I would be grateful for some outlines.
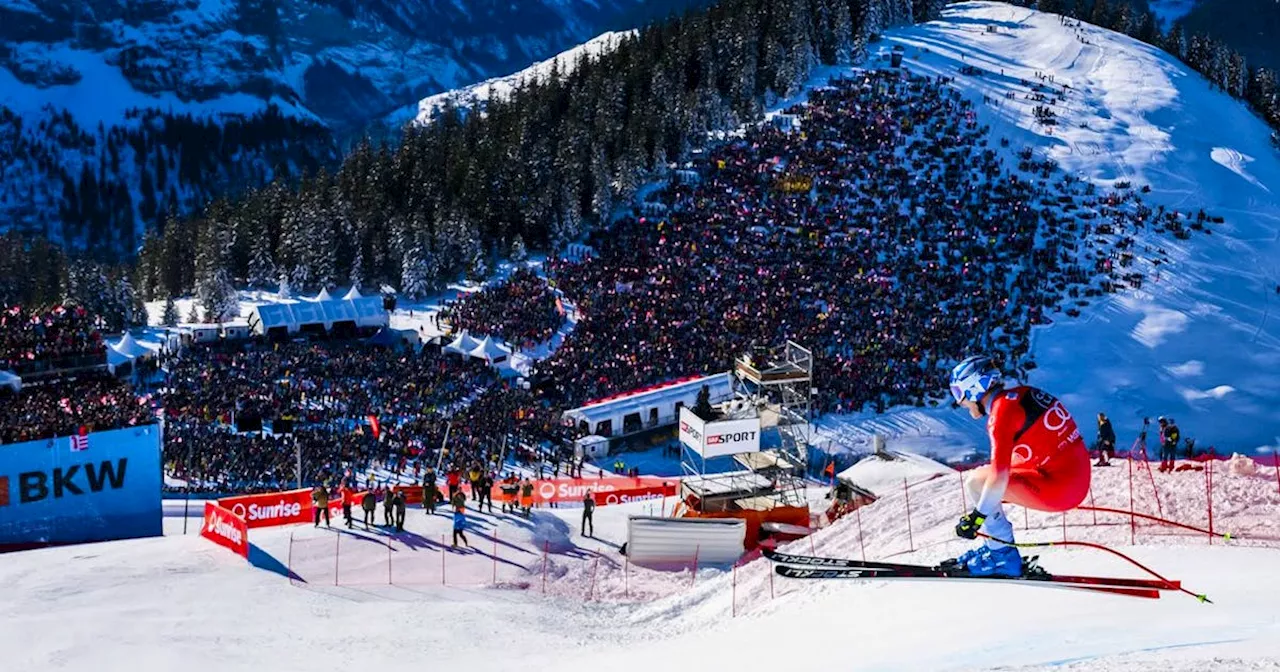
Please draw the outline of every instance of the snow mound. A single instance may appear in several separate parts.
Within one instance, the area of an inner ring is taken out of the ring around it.
[[[888,451],[888,457],[878,454],[869,455],[840,473],[839,477],[871,491],[879,496],[891,492],[901,492],[904,483],[915,483],[943,475],[957,473],[952,468],[923,456],[911,453]]]

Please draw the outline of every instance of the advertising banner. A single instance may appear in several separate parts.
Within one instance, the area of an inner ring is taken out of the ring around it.
[[[706,424],[704,428],[704,447],[702,454],[706,458],[747,453],[760,452],[760,418],[747,419],[719,421]]]
[[[230,511],[244,520],[250,529],[264,527],[314,522],[314,510],[310,489],[305,488],[291,491],[229,497],[218,500],[218,505]],[[329,503],[330,515],[341,514],[342,505],[340,497],[331,497]]]
[[[536,504],[557,503],[580,503],[588,491],[593,493],[597,505],[606,505],[648,500],[674,495],[679,481],[673,478],[669,479],[654,477],[631,478],[615,477],[595,479],[546,479],[534,481],[534,499]]]
[[[201,535],[219,545],[225,547],[243,557],[248,558],[248,527],[245,521],[228,510],[212,502],[206,502]]]
[[[701,454],[703,443],[705,424],[703,420],[696,415],[687,407],[681,407],[679,419],[679,430],[678,434],[680,443],[695,452]]]
[[[155,424],[73,436],[0,446],[0,544],[73,543],[162,535],[161,472],[162,426]]]
[[[685,407],[681,407],[679,427],[679,439],[682,445],[701,456],[706,458],[756,452],[760,451],[760,418],[754,418],[705,422]]]

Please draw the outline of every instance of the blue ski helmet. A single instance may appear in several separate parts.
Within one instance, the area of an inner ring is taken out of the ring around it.
[[[968,357],[960,362],[952,371],[950,382],[950,390],[957,403],[965,401],[979,402],[988,391],[1003,382],[1001,373],[992,362],[989,357],[978,355]]]

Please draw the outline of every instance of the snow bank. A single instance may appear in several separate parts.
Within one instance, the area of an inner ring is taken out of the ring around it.
[[[879,496],[892,492],[901,492],[904,482],[915,483],[942,475],[957,473],[952,468],[923,456],[911,453],[889,451],[889,458],[876,454],[869,455],[840,473],[839,477],[871,491]]]

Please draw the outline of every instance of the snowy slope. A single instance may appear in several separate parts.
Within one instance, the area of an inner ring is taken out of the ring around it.
[[[1150,526],[1138,527],[1136,547],[1129,548],[1129,521],[1123,515],[1068,513],[1070,538],[1105,542],[1214,599],[1212,606],[1175,594],[1154,602],[1022,586],[896,582],[806,582],[771,579],[769,562],[757,559],[732,571],[720,568],[664,573],[628,567],[617,553],[629,515],[671,510],[669,500],[599,508],[596,515],[597,540],[579,536],[577,509],[540,510],[529,521],[502,515],[473,515],[472,551],[442,551],[449,518],[410,509],[407,534],[391,540],[378,532],[317,530],[309,526],[251,531],[256,567],[201,538],[182,535],[3,555],[0,641],[16,669],[65,670],[259,669],[304,670],[352,659],[376,668],[404,663],[407,643],[434,666],[507,671],[512,665],[646,671],[660,664],[795,670],[972,670],[1026,666],[1031,669],[1196,670],[1274,669],[1280,662],[1280,625],[1274,608],[1280,588],[1272,578],[1280,550],[1256,547],[1258,537],[1280,538],[1280,498],[1271,472],[1238,476],[1225,469],[1215,475],[1215,525],[1240,539],[1229,545]],[[888,494],[859,513],[792,545],[795,552],[927,563],[965,548],[951,530],[963,506],[956,478],[938,478],[912,488],[910,536],[902,494]],[[1192,524],[1205,525],[1203,478],[1195,471],[1138,478],[1136,510],[1154,512],[1153,478],[1165,513]],[[1141,572],[1098,551],[1045,549],[1041,562],[1053,571],[1139,577]],[[1127,469],[1096,469],[1092,499],[1100,506],[1127,507]],[[1061,518],[1011,509],[1020,542],[1061,539]],[[166,519],[167,531],[180,535],[181,520]],[[340,566],[332,551],[341,544]]]
[[[1125,447],[1134,439],[1143,416],[1170,415],[1202,448],[1213,444],[1221,451],[1270,452],[1280,441],[1280,321],[1270,313],[1280,311],[1280,158],[1267,142],[1267,128],[1241,104],[1210,88],[1205,80],[1164,53],[1125,36],[1084,24],[1077,29],[1060,25],[1057,17],[1002,4],[973,2],[951,6],[947,20],[887,33],[887,42],[904,46],[909,68],[956,78],[955,87],[980,101],[985,94],[1003,104],[978,106],[980,120],[992,124],[994,137],[1011,137],[1013,148],[1030,144],[1069,172],[1106,188],[1121,180],[1152,187],[1145,200],[1192,213],[1200,207],[1227,220],[1186,241],[1160,240],[1175,262],[1161,267],[1158,282],[1091,304],[1077,320],[1055,315],[1055,324],[1036,328],[1032,350],[1038,365],[1028,381],[1061,397],[1092,440],[1095,413],[1108,412]],[[888,417],[827,418],[823,423],[833,437],[864,445],[869,428],[887,433],[896,448],[929,434],[929,450],[950,441],[955,458],[983,444],[982,427],[957,410],[899,410]],[[1036,72],[1053,76],[1055,84],[1072,87],[1065,109],[1059,104],[1060,123],[1050,131],[1035,123],[1021,80],[1037,83]],[[959,74],[966,64],[989,71],[982,78]],[[1016,92],[1017,101],[1004,101],[1005,92]]]

